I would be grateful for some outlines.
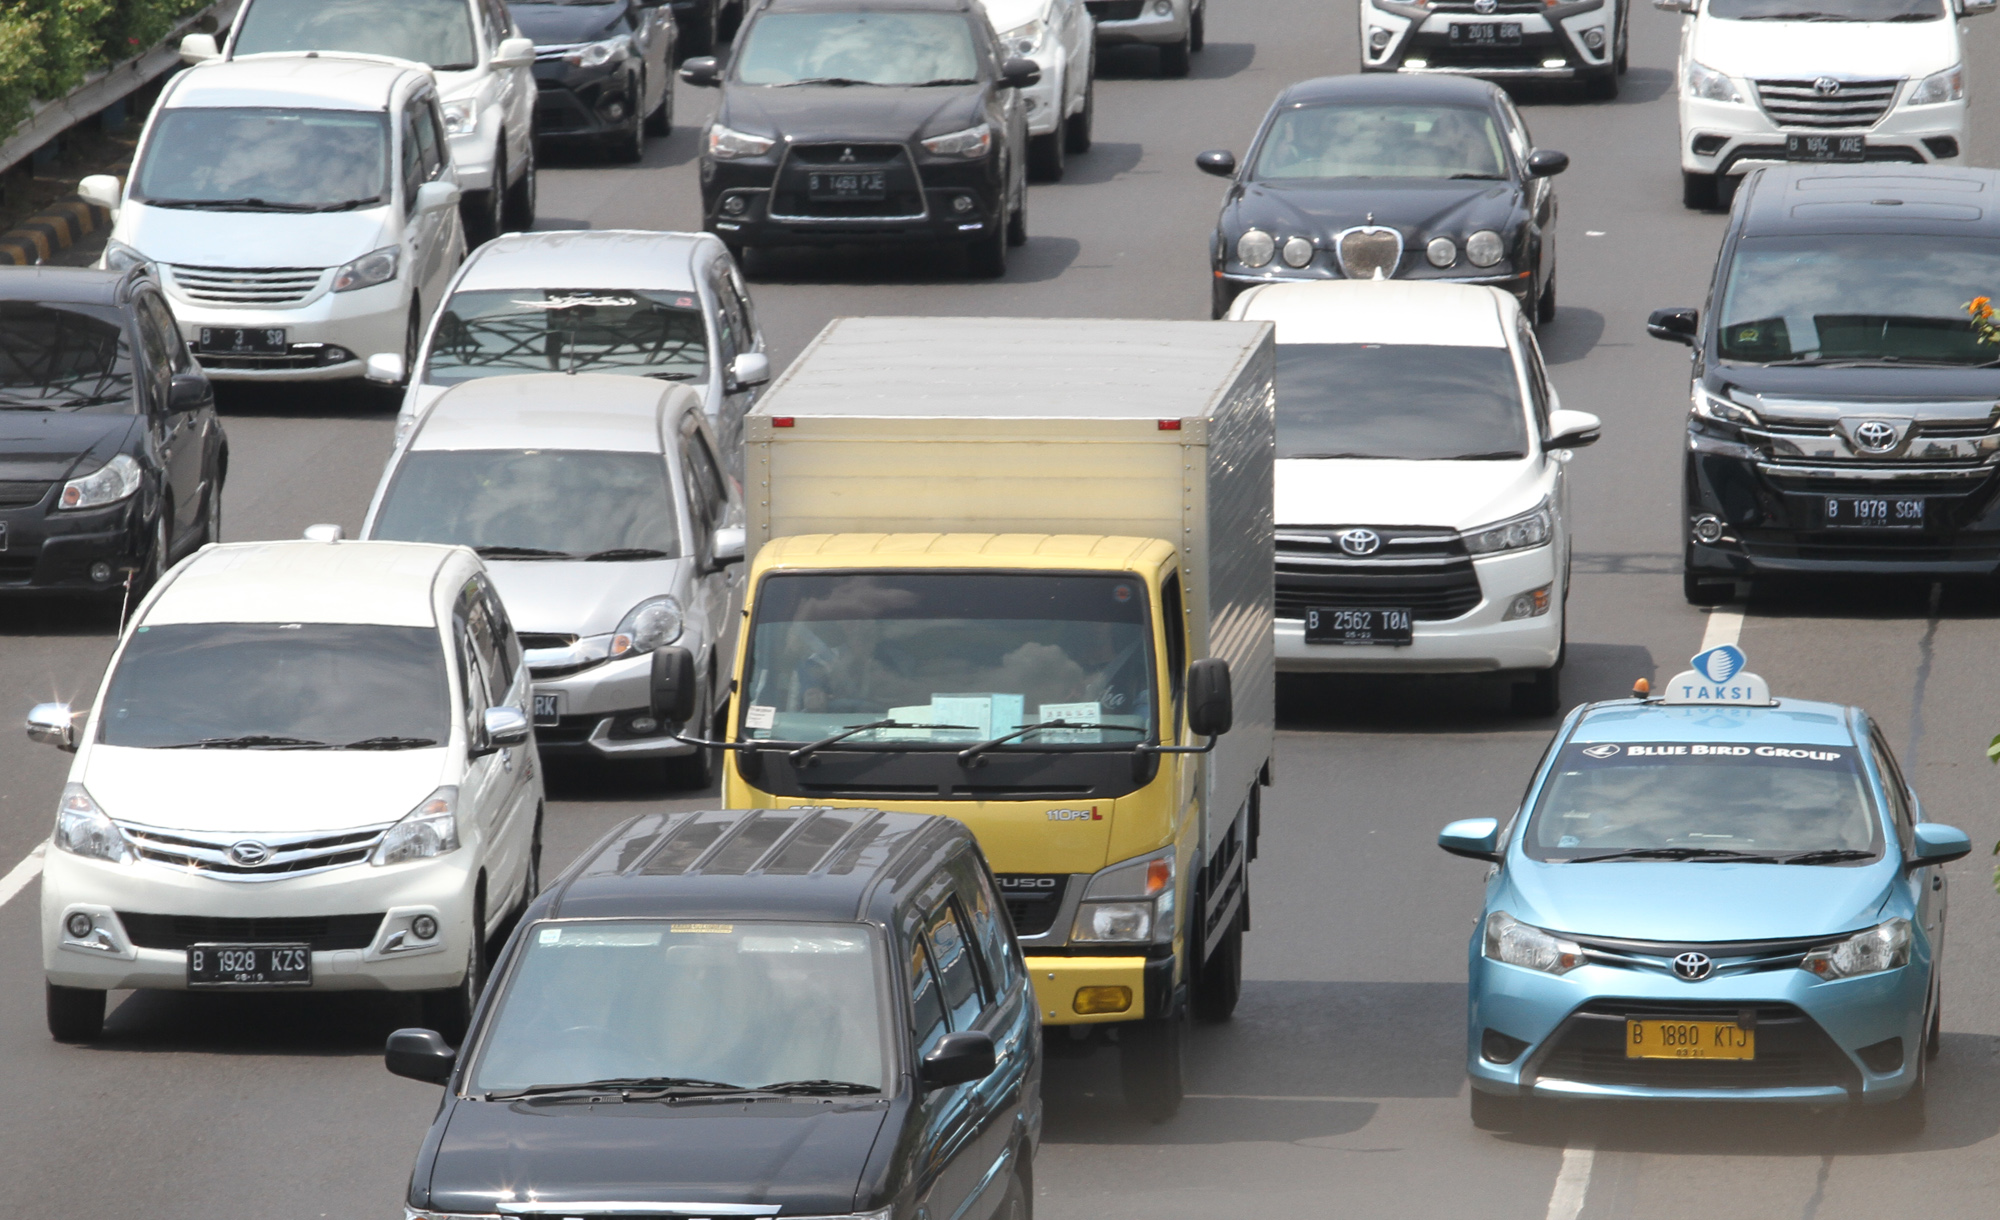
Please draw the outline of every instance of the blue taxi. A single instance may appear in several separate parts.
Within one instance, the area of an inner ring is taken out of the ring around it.
[[[1928,822],[1877,726],[1862,708],[1774,697],[1733,644],[1705,651],[1657,695],[1589,704],[1572,711],[1546,753],[1515,817],[1455,821],[1438,838],[1445,851],[1490,862],[1484,910],[1470,939],[1468,1053],[1473,1124],[1503,1130],[1549,1099],[1648,1099],[1865,1105],[1895,1128],[1922,1127],[1927,1059],[1936,1055],[1947,888],[1942,865],[1971,851],[1964,831]]]

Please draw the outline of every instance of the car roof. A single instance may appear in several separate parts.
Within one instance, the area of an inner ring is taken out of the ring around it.
[[[283,53],[203,62],[180,74],[165,103],[171,108],[268,106],[313,109],[385,110],[400,80],[413,75],[426,75],[412,65],[378,58],[321,53],[309,54]]]
[[[545,911],[548,918],[686,917],[836,920],[887,919],[895,888],[921,879],[941,853],[972,837],[962,824],[947,817],[856,808],[800,807],[787,809],[650,813],[632,819],[587,850],[552,888]],[[889,905],[875,891],[883,880],[889,882]]]
[[[1492,106],[1500,93],[1497,86],[1479,79],[1452,75],[1409,75],[1385,73],[1365,73],[1316,78],[1294,83],[1283,90],[1276,101],[1279,107],[1330,102],[1380,102],[1449,104]]]
[[[432,402],[408,445],[411,450],[515,449],[534,448],[664,453],[661,417],[677,394],[698,404],[699,399],[691,388],[637,376],[559,373],[493,377],[461,382]]]
[[[2000,237],[2000,170],[1890,164],[1854,164],[1837,166],[1778,166],[1759,170],[1750,183],[1739,232],[1746,237],[1821,234],[1911,234],[1980,237]]]
[[[289,540],[208,546],[180,565],[141,616],[141,624],[283,622],[341,623],[436,627],[434,591],[439,575],[454,559],[471,557],[463,548],[421,543],[369,541],[332,542]]]
[[[1856,745],[1850,723],[1853,708],[1832,703],[1782,698],[1769,707],[1729,707],[1709,705],[1668,705],[1624,699],[1586,706],[1568,740],[1578,742],[1716,742],[1838,746]]]
[[[126,300],[126,282],[144,278],[144,273],[136,270],[110,271],[82,268],[38,266],[34,267],[0,267],[0,300],[71,304],[120,305]]]
[[[469,256],[454,292],[539,287],[593,289],[624,288],[637,290],[695,292],[694,255],[708,237],[701,233],[622,230],[588,231],[560,231],[507,234],[487,242]]]
[[[1507,329],[1518,308],[1511,296],[1489,286],[1396,280],[1322,280],[1284,282],[1258,286],[1246,293],[1231,317],[1274,323],[1276,343],[1326,343],[1507,347]]]

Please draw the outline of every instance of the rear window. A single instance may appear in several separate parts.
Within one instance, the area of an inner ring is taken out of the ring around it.
[[[576,372],[622,374],[693,383],[706,381],[708,352],[706,318],[695,294],[598,288],[529,289],[464,291],[451,296],[441,314],[423,375],[426,384],[447,385],[489,376],[529,373]]]
[[[134,403],[130,349],[123,318],[115,308],[0,301],[0,410],[68,410],[109,407],[130,411]]]

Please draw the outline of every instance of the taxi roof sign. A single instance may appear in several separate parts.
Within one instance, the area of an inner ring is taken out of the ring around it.
[[[1741,649],[1731,643],[1704,650],[1691,658],[1692,668],[1675,676],[1664,685],[1660,702],[1666,705],[1745,706],[1774,706],[1768,685],[1761,676],[1745,671],[1746,656]]]

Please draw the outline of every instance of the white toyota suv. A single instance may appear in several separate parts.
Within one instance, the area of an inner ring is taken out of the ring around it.
[[[482,561],[460,546],[340,541],[337,527],[323,526],[312,540],[209,546],[175,567],[141,606],[112,659],[92,710],[40,704],[29,713],[28,735],[76,753],[60,800],[40,893],[49,1031],[60,1041],[89,1041],[101,1033],[109,989],[422,991],[426,1018],[462,1030],[484,977],[488,946],[537,892],[543,795],[526,704],[528,677],[515,636]]]
[[[981,0],[1007,55],[1031,59],[1041,71],[1040,82],[1019,91],[1027,111],[1030,173],[1041,181],[1058,181],[1064,175],[1068,154],[1089,151],[1094,117],[1095,23],[1083,0]]]
[[[1967,103],[1963,32],[1956,17],[1991,12],[1997,0],[1654,0],[1657,8],[1684,14],[1678,63],[1680,155],[1686,207],[1728,209],[1744,172],[1759,165],[1784,162],[1961,163],[1966,143]]]
[[[1595,442],[1601,425],[1596,416],[1559,408],[1531,328],[1512,295],[1494,287],[1419,282],[1330,280],[1261,285],[1236,298],[1228,318],[1275,323],[1277,370],[1275,505],[1277,668],[1289,672],[1497,673],[1510,678],[1515,710],[1544,717],[1559,710],[1570,549],[1566,463],[1572,449]]]

